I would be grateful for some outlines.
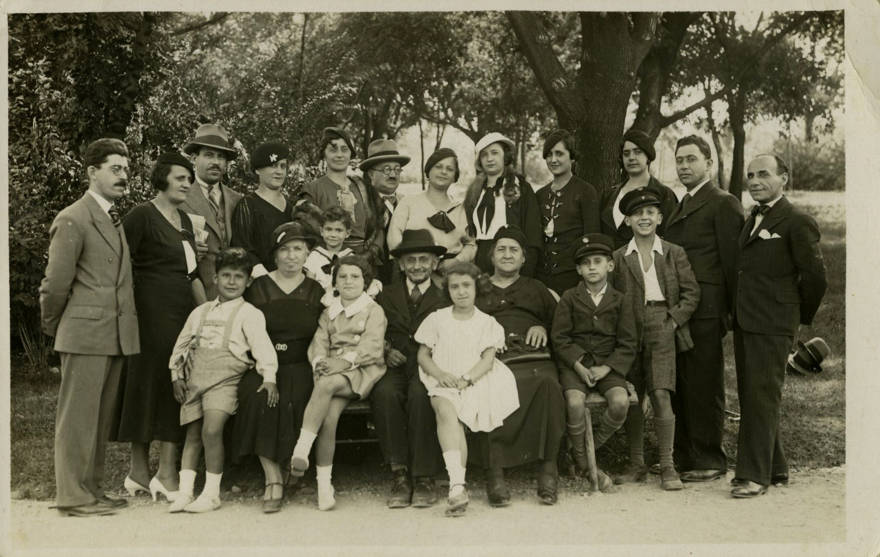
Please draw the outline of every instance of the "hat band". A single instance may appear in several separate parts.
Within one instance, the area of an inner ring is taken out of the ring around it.
[[[379,157],[391,155],[396,156],[402,156],[398,151],[390,150],[382,151],[374,153],[369,155],[366,160]]]
[[[220,136],[212,135],[206,135],[202,136],[199,136],[193,139],[190,143],[213,147],[219,147],[227,150],[234,151],[229,142]]]

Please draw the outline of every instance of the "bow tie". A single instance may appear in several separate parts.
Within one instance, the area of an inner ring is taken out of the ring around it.
[[[752,207],[751,212],[752,217],[756,217],[759,215],[765,215],[771,208],[769,205],[759,204]]]
[[[330,262],[322,266],[321,269],[325,274],[330,275],[332,274],[332,270],[334,265],[338,260],[339,258],[337,254],[334,254]]]

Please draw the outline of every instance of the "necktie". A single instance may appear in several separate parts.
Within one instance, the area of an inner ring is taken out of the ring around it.
[[[397,202],[397,198],[396,195],[392,194],[387,194],[389,195],[381,195],[382,199],[392,207],[396,207]]]
[[[216,184],[208,185],[208,197],[215,214],[219,216],[220,212],[221,192],[220,194],[219,188]]]
[[[413,305],[417,305],[422,295],[421,291],[418,286],[419,285],[414,285],[410,293],[410,300]]]
[[[759,215],[765,215],[769,211],[771,207],[763,204],[759,204],[752,207],[751,212],[752,217],[756,217]]]
[[[679,212],[684,212],[685,209],[687,204],[690,200],[693,197],[688,193],[686,193],[683,197],[680,203],[679,208]]]
[[[114,227],[118,227],[121,223],[121,217],[118,209],[114,204],[108,209],[108,213],[111,219],[111,221]]]

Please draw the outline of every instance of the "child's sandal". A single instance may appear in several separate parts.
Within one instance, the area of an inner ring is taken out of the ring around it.
[[[450,496],[447,501],[447,507],[445,511],[445,516],[450,517],[456,517],[464,515],[469,501],[467,489],[465,487],[461,493],[454,496]]]

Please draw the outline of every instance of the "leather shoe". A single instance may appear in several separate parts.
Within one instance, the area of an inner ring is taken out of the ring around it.
[[[65,507],[57,507],[58,512],[65,516],[86,517],[110,515],[115,514],[116,509],[100,502],[96,502],[91,504]]]
[[[121,508],[125,507],[129,504],[125,499],[117,498],[113,498],[108,496],[105,494],[97,498],[97,501],[102,504],[112,508]]]
[[[781,475],[775,475],[771,477],[771,484],[776,487],[781,487],[788,486],[789,482],[789,475],[779,474]]]
[[[662,468],[661,469],[660,479],[661,481],[661,488],[664,490],[671,491],[683,489],[683,485],[678,475],[673,466],[667,466]]]
[[[543,472],[538,475],[537,493],[540,503],[547,505],[553,505],[557,503],[558,499],[558,486],[557,477],[549,473]]]
[[[437,502],[437,497],[433,479],[429,477],[419,477],[415,479],[411,502],[413,507],[418,508],[425,508],[433,506]]]
[[[388,508],[405,508],[410,506],[413,493],[413,488],[407,474],[406,469],[395,473],[391,489],[387,503]]]
[[[490,506],[495,507],[504,507],[510,505],[510,493],[506,485],[504,478],[503,471],[490,471],[488,474],[486,490]]]
[[[764,494],[768,491],[766,486],[747,480],[742,482],[731,490],[732,497],[737,498],[753,498]]]
[[[722,477],[726,474],[724,470],[716,469],[699,469],[697,470],[691,470],[683,472],[680,478],[682,482],[704,482],[714,480]]]
[[[645,482],[648,471],[648,469],[645,464],[630,463],[623,473],[614,477],[614,484],[618,485],[626,483],[630,483]]]

